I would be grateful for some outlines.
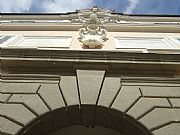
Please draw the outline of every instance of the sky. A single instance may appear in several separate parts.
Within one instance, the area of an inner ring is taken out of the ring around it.
[[[94,6],[98,6],[100,8],[115,10],[115,12],[121,13],[136,14],[162,14],[179,15],[180,13],[180,0],[0,0],[0,12],[13,12],[26,13],[56,13],[61,12],[59,13],[66,12],[70,12],[74,11],[78,9],[90,8]]]

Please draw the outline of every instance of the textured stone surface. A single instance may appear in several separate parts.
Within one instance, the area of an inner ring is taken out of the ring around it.
[[[0,102],[6,102],[9,98],[11,95],[12,94],[1,94],[0,92]]]
[[[153,133],[156,135],[179,135],[180,133],[180,123],[173,123],[171,124],[166,126],[154,131]]]
[[[15,135],[22,127],[21,126],[14,123],[5,118],[1,117],[0,118],[0,135],[1,133],[1,132],[5,134],[6,132],[6,134],[10,134]]]
[[[158,86],[151,87],[147,86],[145,87],[141,87],[141,88],[143,95],[143,96],[156,97],[180,97],[180,87],[156,87]]]
[[[163,98],[141,98],[127,113],[128,114],[134,117],[135,118],[137,118],[141,116],[145,113],[147,113],[152,109],[156,107],[171,107],[167,99]]]
[[[121,77],[110,76],[103,78],[105,73],[104,71],[86,70],[77,70],[77,77],[72,75],[67,75],[61,76],[59,84],[55,84],[19,83],[7,83],[0,88],[2,92],[0,95],[0,102],[1,100],[0,109],[0,129],[2,133],[16,134],[21,129],[23,125],[27,125],[32,120],[36,118],[36,115],[40,115],[50,111],[51,109],[56,111],[50,117],[46,117],[41,124],[40,126],[30,133],[34,134],[38,133],[40,127],[45,129],[41,133],[50,133],[54,128],[65,127],[69,124],[71,125],[80,124],[88,126],[92,126],[96,124],[106,127],[110,127],[124,133],[125,130],[135,130],[134,126],[130,125],[132,123],[125,120],[124,113],[120,114],[116,112],[122,111],[137,119],[156,135],[164,135],[164,133],[175,135],[179,130],[179,126],[178,122],[180,121],[180,110],[179,89],[178,87],[138,86],[121,86]],[[81,109],[77,106],[68,106],[71,105],[79,105],[78,88],[78,84],[79,86],[81,102],[82,102]],[[102,85],[102,88],[98,103],[101,107],[96,107],[91,105],[96,103]],[[112,111],[107,107],[110,107],[120,111]],[[116,125],[119,121],[123,122],[124,126],[120,124]],[[67,104],[67,109],[65,106],[64,98]],[[63,108],[59,110],[56,110],[57,108]]]
[[[121,86],[120,80],[122,80],[118,77],[106,77],[104,81],[104,82],[100,96],[99,100],[98,105],[102,105],[103,106],[108,107],[110,106],[112,102],[119,90]]]
[[[105,71],[86,70],[77,70],[78,83],[80,92],[81,103],[84,104],[95,104],[97,100],[98,95],[103,79],[103,78]]]
[[[42,85],[38,93],[39,93],[40,96],[45,103],[46,101],[47,106],[48,106],[53,110],[57,108],[59,108],[65,106],[61,93],[57,84],[45,84],[43,85]]]
[[[69,105],[79,104],[79,100],[77,87],[76,76],[61,76],[60,84],[62,92],[64,96],[68,106]]]
[[[180,123],[180,108],[174,108],[173,111],[175,119],[175,121],[179,121]]]
[[[40,98],[38,95],[34,95],[30,94],[29,95],[25,94],[27,95],[21,94],[16,94],[14,95],[10,98],[9,102],[20,103],[24,103],[26,105],[39,115],[43,114],[44,113],[49,111],[45,104],[44,103]]]
[[[130,86],[122,86],[122,87],[119,93],[112,106],[112,108],[119,110],[124,112],[125,111],[133,105],[136,101],[136,99],[137,101],[139,97],[140,99],[141,94],[138,87]]]
[[[29,122],[35,118],[35,115],[27,109],[27,108],[20,104],[1,104],[0,107],[0,114],[4,116],[9,117],[9,118],[19,122],[24,125],[28,124]]]
[[[39,85],[40,84],[27,83],[0,83],[1,91],[3,93],[36,93],[37,89],[38,91]]]
[[[141,122],[147,127],[149,128],[147,129],[152,129],[157,128],[157,127],[162,125],[166,123],[168,123],[175,120],[175,115],[174,117],[173,109],[163,108],[157,108],[155,109],[150,112],[145,116],[140,119],[140,123]]]
[[[170,98],[169,100],[171,103],[173,107],[180,107],[180,98]]]

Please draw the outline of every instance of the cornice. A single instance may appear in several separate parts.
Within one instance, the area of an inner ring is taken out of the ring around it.
[[[29,22],[31,23],[3,23],[0,25],[0,29],[3,31],[78,31],[82,26],[82,24],[74,23],[33,23]],[[145,32],[164,33],[179,33],[180,31],[180,29],[179,24],[162,24],[164,25],[158,24],[120,24],[116,24],[110,23],[112,24],[107,24],[103,25],[108,31],[109,32]]]
[[[120,52],[117,50],[99,50],[95,49],[91,50],[67,50],[62,49],[56,50],[42,50],[26,48],[2,48],[1,51],[1,55],[2,59],[8,58],[11,59],[22,59],[20,58],[24,59],[28,58],[33,59],[41,59],[46,58],[54,60],[57,59],[71,59],[73,60],[80,59],[78,60],[83,59],[91,60],[89,59],[96,60],[100,60],[108,62],[106,61],[111,60],[124,60],[131,61],[135,62],[136,61],[141,63],[141,61],[145,61],[146,63],[151,62],[155,62],[153,63],[160,62],[164,62],[165,64],[169,62],[177,62],[177,64],[180,64],[180,54],[165,54],[145,53],[140,53],[124,52]]]
[[[65,74],[73,74],[76,69],[106,70],[109,75],[114,74],[112,75],[127,76],[141,76],[172,77],[176,77],[180,76],[180,54],[154,54],[148,53],[144,54],[136,53],[126,53],[114,51],[103,51],[105,50],[100,51],[68,50],[52,50],[46,51],[48,50],[14,49],[2,49],[2,56],[1,60],[2,64],[2,74],[48,74],[52,75]]]
[[[23,30],[30,31],[54,31],[52,30],[61,31],[77,31],[84,23],[83,19],[88,19],[90,15],[91,15],[95,10],[97,15],[100,20],[104,20],[103,22],[103,26],[107,28],[108,31],[115,32],[127,31],[127,32],[131,31],[138,32],[175,32],[179,33],[180,31],[179,25],[180,21],[180,15],[150,15],[134,14],[130,14],[114,13],[113,11],[102,9],[96,7],[92,7],[94,8],[88,9],[76,10],[75,12],[61,13],[2,13],[0,14],[1,18],[1,29],[5,31],[12,31],[14,30],[19,31]]]

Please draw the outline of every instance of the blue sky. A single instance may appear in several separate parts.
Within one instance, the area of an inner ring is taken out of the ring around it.
[[[0,12],[32,12],[45,13],[50,12],[48,13],[57,12],[65,12],[74,11],[77,9],[87,8],[91,7],[95,5],[99,7],[114,10],[117,12],[121,13],[146,14],[180,14],[180,0],[0,0]]]

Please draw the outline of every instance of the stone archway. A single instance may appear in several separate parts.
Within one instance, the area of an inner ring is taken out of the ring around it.
[[[34,134],[43,135],[70,135],[71,133],[76,134],[95,134],[102,135],[100,134],[106,135],[110,134],[115,135],[150,135],[149,131],[140,123],[136,120],[134,119],[130,116],[119,111],[114,109],[110,109],[106,107],[101,106],[89,105],[81,105],[81,109],[79,105],[71,105],[71,106],[59,108],[55,110],[48,112],[45,114],[39,117],[34,120],[21,130],[18,134],[21,135],[36,135]],[[86,115],[85,117],[83,114],[84,112]]]

